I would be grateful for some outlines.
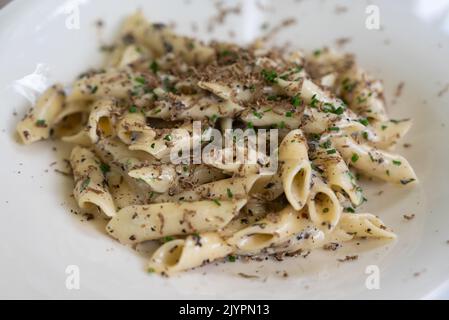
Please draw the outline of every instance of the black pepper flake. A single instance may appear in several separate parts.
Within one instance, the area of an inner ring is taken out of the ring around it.
[[[166,53],[169,53],[173,51],[173,46],[169,43],[165,41],[163,43],[164,49]]]
[[[153,23],[153,25],[152,25],[154,29],[158,30],[162,30],[162,29],[166,28],[166,24],[162,23]]]
[[[129,33],[125,34],[122,38],[122,42],[127,45],[135,43],[135,38],[133,34]]]
[[[354,255],[350,256],[346,256],[346,257],[341,259],[341,258],[337,260],[340,262],[344,262],[353,261],[358,259],[358,255]]]

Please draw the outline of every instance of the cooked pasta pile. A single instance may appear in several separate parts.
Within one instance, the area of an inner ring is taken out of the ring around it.
[[[85,72],[66,91],[60,84],[49,87],[16,128],[24,144],[55,137],[74,145],[70,159],[75,183],[74,196],[80,208],[88,211],[97,208],[110,219],[106,229],[109,235],[124,244],[133,245],[146,241],[157,241],[162,243],[148,262],[148,270],[166,275],[196,267],[225,257],[288,254],[358,238],[394,238],[395,234],[371,213],[354,213],[365,199],[357,181],[358,174],[404,185],[418,182],[415,173],[405,158],[390,151],[411,127],[411,120],[391,120],[386,113],[381,82],[373,79],[355,63],[353,56],[324,49],[308,55],[299,51],[285,52],[278,49],[267,49],[259,42],[245,48],[232,44],[215,42],[205,44],[197,40],[176,35],[164,24],[150,24],[139,12],[126,19],[114,44],[108,48],[106,63],[103,67]],[[205,155],[199,163],[192,162],[189,155],[176,164],[172,159],[173,152],[183,147],[191,149],[195,142],[204,150],[208,142],[206,131],[216,129],[225,135],[233,129],[249,130],[272,129],[263,142],[275,147],[275,157],[268,153],[257,153],[257,162],[222,161],[226,152],[240,149],[245,155],[253,151],[249,146],[222,146],[218,159]],[[201,123],[200,137],[194,134],[194,124]],[[276,170],[265,170],[274,160]]]

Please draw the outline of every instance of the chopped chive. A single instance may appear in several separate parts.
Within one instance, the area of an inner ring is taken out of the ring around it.
[[[300,99],[299,95],[297,95],[291,98],[291,102],[294,107],[298,107],[301,103],[301,97]]]
[[[344,210],[346,212],[355,213],[355,210],[351,207],[345,207]]]
[[[312,108],[316,108],[317,107],[317,103],[320,101],[317,99],[316,98],[316,94],[314,94],[311,99],[310,104],[310,105]]]
[[[369,121],[365,118],[360,118],[362,119],[358,119],[357,121],[365,126],[368,126],[369,125]]]
[[[95,94],[97,92],[98,88],[98,86],[94,85],[96,86],[91,87],[91,88],[90,92],[91,90],[91,94]]]
[[[330,127],[329,130],[332,131],[338,131],[341,129],[338,127]]]
[[[37,120],[35,124],[38,127],[44,128],[47,127],[46,122],[45,120],[41,119],[39,120]]]
[[[329,149],[331,150],[327,150],[327,154],[335,154],[336,153],[336,149]]]
[[[100,168],[103,174],[105,174],[109,172],[110,170],[110,166],[108,164],[102,163],[100,164]]]
[[[368,140],[368,132],[364,131],[362,134],[363,138],[366,140]]]
[[[269,70],[263,69],[261,72],[262,75],[267,82],[272,83],[276,83],[276,79],[278,75],[276,74],[278,73],[273,70]]]
[[[362,96],[357,96],[356,100],[358,104],[361,104],[367,101],[367,98]]]
[[[400,166],[401,165],[401,161],[395,160],[393,160],[392,163],[397,166]]]
[[[255,116],[260,119],[261,119],[263,115],[260,113],[256,111],[254,111],[253,114]]]
[[[294,72],[298,73],[302,71],[303,67],[303,66],[298,65],[294,68]]]
[[[162,241],[164,243],[174,240],[174,237],[170,236],[167,236],[163,238]]]
[[[350,92],[354,89],[357,84],[357,82],[355,81],[352,83],[351,83],[349,78],[345,78],[342,83],[342,87],[344,91]]]
[[[150,273],[154,273],[155,271],[155,269],[151,267],[147,269],[147,272]]]
[[[132,113],[136,113],[137,111],[137,106],[133,105],[129,108],[129,112]]]
[[[167,134],[163,139],[167,141],[172,141],[172,136],[169,134]]]
[[[220,200],[214,199],[212,201],[219,206],[221,206],[221,203],[218,201]]]
[[[233,193],[232,192],[228,187],[227,189],[227,195],[230,199],[231,198],[233,197]]]
[[[286,117],[292,117],[292,112],[291,111],[287,111],[285,114]]]
[[[143,77],[137,77],[133,80],[136,80],[134,81],[140,84],[143,85],[146,83],[146,79]]]
[[[331,147],[331,141],[329,140],[327,140],[321,144],[321,147],[325,149],[327,149]]]
[[[327,102],[325,103],[324,104],[323,111],[327,113],[332,113],[338,115],[339,115],[343,114],[345,110],[345,106],[341,105],[343,106],[336,107],[332,104]]]
[[[320,140],[321,137],[320,134],[315,133],[311,133],[310,135],[310,139],[313,140],[317,141]]]
[[[157,62],[155,61],[154,61],[150,64],[149,68],[152,72],[156,74],[159,70],[159,66]]]
[[[359,155],[355,153],[353,153],[351,159],[352,162],[354,163],[358,161],[359,157]]]
[[[228,261],[231,262],[235,262],[236,261],[236,257],[234,255],[230,255],[229,257],[228,255]]]
[[[231,51],[230,51],[226,49],[222,51],[218,54],[223,57],[227,56],[231,54]]]
[[[88,186],[90,182],[90,178],[86,178],[82,183],[81,185],[80,192],[84,191]]]

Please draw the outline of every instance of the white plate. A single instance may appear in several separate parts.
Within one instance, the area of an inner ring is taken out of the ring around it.
[[[396,242],[364,242],[359,246],[346,245],[335,252],[316,251],[306,258],[293,258],[280,262],[227,263],[200,268],[169,279],[145,273],[143,257],[115,242],[102,232],[102,221],[83,222],[69,211],[74,206],[70,196],[72,185],[70,179],[55,173],[50,165],[62,150],[52,151],[51,143],[38,143],[25,148],[17,143],[14,137],[14,127],[30,104],[18,90],[33,84],[39,92],[45,86],[60,80],[68,83],[83,70],[99,65],[101,58],[98,48],[100,40],[110,39],[122,17],[141,7],[151,21],[176,22],[178,32],[209,39],[212,35],[205,32],[209,16],[217,12],[210,1],[192,0],[179,1],[59,0],[32,1],[15,0],[0,11],[0,99],[1,103],[0,114],[0,212],[2,219],[0,226],[0,298],[148,298],[157,299],[180,298],[411,298],[448,297],[449,275],[449,146],[449,92],[439,97],[437,93],[449,83],[449,1],[371,1],[380,8],[381,30],[369,30],[365,27],[366,1],[244,1],[241,14],[227,17],[225,26],[216,26],[213,36],[228,40],[231,29],[236,34],[235,41],[248,42],[261,33],[261,25],[266,22],[273,26],[284,18],[295,17],[298,24],[278,33],[278,45],[290,40],[293,46],[309,49],[332,44],[337,38],[349,36],[352,40],[345,49],[357,54],[360,64],[385,81],[389,112],[396,118],[412,117],[415,125],[404,141],[412,144],[411,148],[397,150],[409,159],[420,179],[420,185],[412,190],[378,183],[367,186],[366,193],[369,200],[365,209],[379,216],[400,235]],[[366,269],[370,264],[380,267],[380,289],[368,290],[365,284],[367,278]],[[80,290],[66,288],[66,268],[70,265],[78,266],[80,273]],[[403,93],[395,104],[391,104],[396,87],[402,80],[405,84]],[[71,17],[79,9],[80,29],[69,29]],[[336,260],[348,254],[359,254],[358,261],[342,263]],[[103,19],[106,25],[99,34],[94,23],[99,18]],[[260,275],[259,279],[243,279],[237,272]],[[415,214],[415,219],[406,221],[403,214]],[[192,30],[193,20],[200,28],[196,35]],[[259,9],[258,2],[265,4],[265,10]],[[285,269],[290,277],[281,277]]]

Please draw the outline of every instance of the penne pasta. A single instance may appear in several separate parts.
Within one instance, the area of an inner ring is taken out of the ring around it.
[[[217,41],[207,43],[174,33],[168,25],[147,21],[140,10],[125,19],[112,43],[101,47],[105,54],[104,64],[79,75],[70,86],[55,85],[47,89],[17,127],[20,140],[25,144],[52,138],[73,144],[70,159],[75,184],[73,195],[79,207],[85,211],[100,210],[107,220],[106,233],[123,244],[134,247],[147,240],[159,245],[147,263],[148,271],[167,276],[227,258],[232,262],[237,254],[254,258],[292,256],[320,247],[337,249],[341,243],[365,237],[393,239],[397,236],[375,215],[355,212],[365,200],[358,174],[412,187],[419,181],[410,164],[404,157],[391,151],[410,129],[411,119],[393,120],[387,115],[382,83],[356,64],[353,55],[339,53],[327,48],[309,54],[299,51],[265,47],[263,38],[246,47]]]
[[[107,230],[110,235],[124,244],[131,244],[150,240],[159,239],[168,236],[188,234],[199,232],[214,231],[224,227],[239,211],[245,205],[246,199],[235,201],[217,201],[208,200],[192,202],[183,202],[159,203],[147,205],[129,206],[122,209],[111,219],[107,226]]]

